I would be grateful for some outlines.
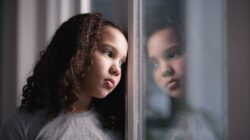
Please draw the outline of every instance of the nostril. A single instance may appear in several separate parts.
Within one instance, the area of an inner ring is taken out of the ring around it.
[[[114,72],[115,75],[118,76],[120,74],[119,69],[115,69]]]
[[[174,72],[172,69],[168,69],[164,71],[162,75],[164,77],[171,76],[175,73]]]
[[[111,69],[111,74],[117,75],[116,76],[120,74],[120,72],[119,68],[115,67],[117,66],[112,66]]]

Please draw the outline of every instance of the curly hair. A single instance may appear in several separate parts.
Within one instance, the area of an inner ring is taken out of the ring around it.
[[[97,13],[81,14],[74,16],[60,26],[56,32],[46,50],[40,54],[40,59],[34,67],[33,75],[27,78],[27,84],[23,88],[22,100],[20,109],[25,109],[29,112],[34,112],[40,109],[45,109],[48,111],[47,118],[48,120],[57,116],[62,111],[71,111],[73,103],[78,100],[76,94],[80,87],[81,82],[83,78],[89,70],[91,66],[93,52],[96,50],[98,41],[100,41],[104,26],[111,26],[118,29],[122,32],[122,30],[111,22],[103,18],[101,14]],[[120,110],[111,108],[112,111],[108,113],[101,112],[99,108],[112,107],[108,105],[106,100],[102,101],[94,100],[97,104],[97,108],[101,113],[105,115],[104,118],[108,118],[113,115],[119,117],[123,120],[124,118],[124,89],[124,85],[119,84],[117,88],[122,96],[118,97],[112,93],[118,90],[113,91],[110,96],[107,100],[120,98]],[[122,121],[118,124],[124,123]]]

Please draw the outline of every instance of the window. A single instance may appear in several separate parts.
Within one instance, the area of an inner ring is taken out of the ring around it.
[[[145,24],[144,33],[146,41],[144,45],[148,56],[147,75],[147,95],[145,101],[145,122],[146,126],[143,132],[146,139],[150,140],[163,138],[168,139],[173,139],[191,137],[201,138],[206,135],[209,139],[223,139],[225,131],[225,118],[227,117],[225,113],[225,87],[222,82],[225,82],[225,65],[224,61],[225,53],[225,46],[223,38],[225,35],[223,21],[223,3],[218,1],[200,2],[195,2],[173,1],[169,0],[167,1],[145,1],[144,7],[146,15],[144,20]],[[174,34],[171,29],[176,30]]]
[[[190,109],[201,116],[210,132],[220,139],[227,139],[231,140],[236,139],[247,140],[250,136],[248,132],[250,128],[249,120],[250,116],[249,108],[249,73],[250,69],[249,44],[249,10],[250,8],[248,0],[236,1],[238,0],[211,0],[207,1],[203,0],[198,1],[168,0],[107,0],[103,1],[97,0],[82,0],[73,2],[69,0],[53,1],[39,1],[29,0],[17,2],[13,0],[5,0],[2,2],[3,12],[1,29],[3,29],[1,53],[2,60],[1,61],[1,105],[1,122],[7,118],[15,108],[18,103],[21,90],[24,80],[37,56],[38,52],[43,49],[46,43],[50,38],[59,24],[70,16],[77,13],[90,11],[103,13],[105,17],[112,20],[128,31],[129,45],[130,43],[128,66],[128,76],[126,102],[126,122],[127,126],[126,131],[126,139],[131,140],[153,140],[164,136],[169,126],[171,114],[171,110],[174,105],[171,105],[172,96],[169,96],[170,92],[163,92],[156,79],[153,75],[154,71],[154,66],[161,62],[155,62],[155,58],[149,57],[148,43],[154,33],[166,27],[169,21],[178,22],[181,30],[181,40],[179,44],[183,49],[176,48],[164,55],[164,57],[174,57],[185,51],[184,69],[183,100]],[[167,75],[172,73],[172,71],[167,71]],[[180,81],[174,82],[172,86]]]

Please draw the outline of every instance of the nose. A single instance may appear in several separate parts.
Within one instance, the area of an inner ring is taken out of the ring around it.
[[[172,66],[168,63],[163,63],[165,64],[161,65],[162,70],[161,71],[163,77],[166,77],[173,76],[175,72]]]
[[[163,71],[162,76],[164,77],[173,76],[174,74],[174,73],[173,69],[165,69],[167,70]]]
[[[121,69],[119,64],[113,64],[110,68],[110,72],[112,75],[119,76],[121,72]]]

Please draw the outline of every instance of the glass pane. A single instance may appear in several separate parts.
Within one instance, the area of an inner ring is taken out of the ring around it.
[[[200,17],[199,12],[209,14],[206,10],[206,6],[215,10],[214,13],[221,14],[222,9],[214,2],[207,3],[203,2],[199,3],[192,3],[193,7],[200,6],[195,14],[189,11],[190,3],[185,3],[181,0],[156,0],[158,1],[145,0],[143,9],[144,14],[144,25],[145,49],[147,57],[147,91],[145,97],[145,126],[144,134],[145,140],[156,140],[160,139],[175,140],[213,140],[222,139],[224,132],[224,123],[223,114],[224,110],[223,97],[223,73],[221,65],[223,65],[223,57],[219,54],[223,54],[223,34],[217,34],[217,38],[211,36],[209,30],[213,30],[222,31],[223,26],[220,26],[222,20],[217,22],[213,22],[213,26],[207,29],[199,23],[205,24],[205,19]],[[214,38],[219,49],[204,48],[204,46],[209,47],[208,45],[203,45],[203,43],[208,43],[207,41]],[[199,17],[197,21],[199,27],[189,25],[192,19],[191,17]],[[197,39],[201,39],[201,46],[190,47],[191,42],[195,42]],[[209,71],[207,63],[214,65],[214,69],[219,70],[215,72]],[[195,34],[202,34],[200,38],[194,38],[189,36]],[[213,94],[207,95],[210,90],[218,95]],[[209,77],[205,72],[211,74],[210,79],[203,79]],[[213,58],[206,57],[213,54]],[[194,58],[201,59],[194,62]],[[193,73],[198,73],[192,78]],[[214,81],[213,85],[208,83]],[[216,16],[210,19],[217,19]],[[189,66],[199,66],[195,68]],[[194,80],[197,76],[199,80]],[[201,63],[205,65],[198,65]],[[193,70],[191,73],[189,70]]]
[[[113,11],[114,7],[114,1],[112,0],[107,0],[103,1],[97,0],[91,0],[91,11],[94,12],[99,12],[103,14],[105,18],[110,19],[108,20],[113,20],[114,18],[114,9]]]

